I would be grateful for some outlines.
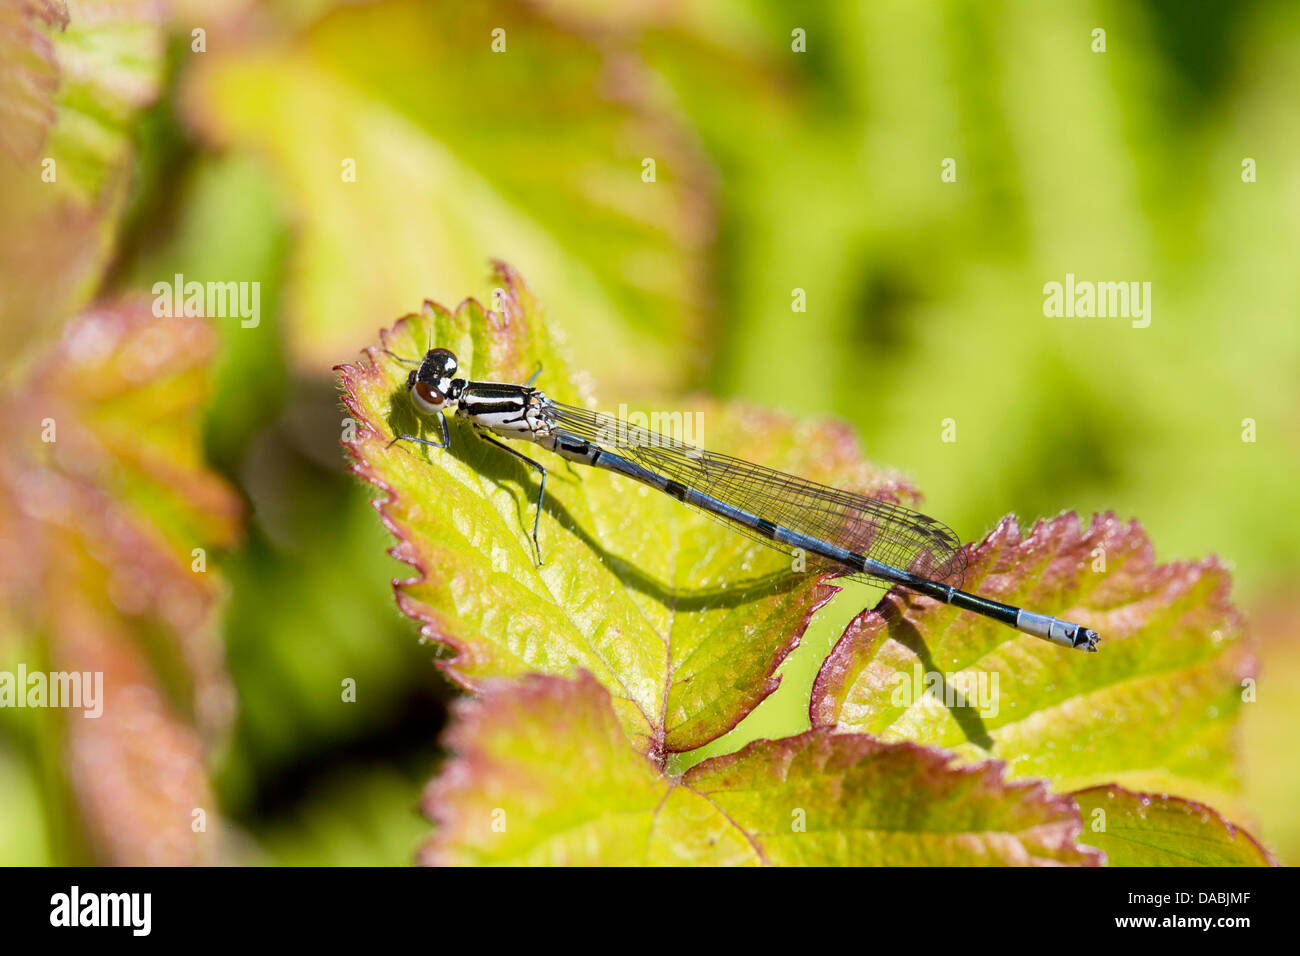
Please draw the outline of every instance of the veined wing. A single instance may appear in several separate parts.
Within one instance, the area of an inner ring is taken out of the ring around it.
[[[968,562],[959,538],[947,525],[899,504],[837,489],[729,456],[701,449],[608,414],[547,401],[543,414],[553,426],[635,461],[641,466],[735,507],[797,532],[954,587],[961,587]],[[728,526],[780,551],[790,554],[791,548],[730,520]]]

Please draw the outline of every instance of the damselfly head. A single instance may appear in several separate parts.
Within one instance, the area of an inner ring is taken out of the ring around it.
[[[458,361],[454,353],[445,348],[435,348],[428,351],[417,369],[412,370],[408,377],[407,386],[417,410],[430,415],[440,412],[453,412],[465,384],[464,379],[457,379]]]

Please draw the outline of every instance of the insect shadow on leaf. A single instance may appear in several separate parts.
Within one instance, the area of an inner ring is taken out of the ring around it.
[[[543,510],[576,537],[605,564],[624,586],[683,611],[738,607],[760,598],[791,592],[808,579],[808,573],[782,570],[746,579],[728,581],[724,585],[690,589],[667,585],[620,556],[609,552],[584,528],[555,496],[548,494],[543,504]],[[494,448],[475,434],[472,425],[452,416],[448,420],[451,446],[443,450],[420,445],[408,449],[432,466],[437,462],[434,456],[448,454],[499,486],[514,485],[522,491],[517,497],[520,526],[526,532],[531,525],[530,513],[536,501],[537,485],[535,473],[520,461]],[[390,393],[390,410],[385,422],[391,435],[425,435],[428,423],[415,413],[404,385]],[[570,481],[582,481],[584,476],[569,468]],[[819,577],[824,572],[811,571]]]
[[[994,743],[976,706],[968,701],[968,695],[961,689],[950,686],[944,673],[938,666],[919,629],[899,611],[894,602],[888,601],[876,609],[887,622],[890,635],[917,655],[925,673],[937,675],[940,683],[938,690],[941,700],[961,729],[968,741],[986,751],[992,751]],[[948,704],[950,692],[954,703]]]

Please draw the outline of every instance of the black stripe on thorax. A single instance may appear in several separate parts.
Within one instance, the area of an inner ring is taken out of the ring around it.
[[[533,390],[523,386],[507,383],[489,383],[473,382],[465,387],[464,396],[470,400],[481,398],[505,398],[512,399],[522,402],[527,400]]]
[[[485,415],[505,413],[513,411],[520,411],[525,407],[523,402],[517,401],[493,402],[487,402],[475,400],[460,403],[470,415]]]

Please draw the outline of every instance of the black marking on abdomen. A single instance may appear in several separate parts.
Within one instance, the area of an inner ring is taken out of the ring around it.
[[[557,437],[557,444],[560,449],[567,452],[576,454],[589,455],[593,449],[590,443],[585,440],[574,438],[563,434]]]
[[[763,534],[767,537],[775,540],[777,536],[778,526],[772,522],[760,519],[754,526],[755,530]]]
[[[667,480],[663,487],[663,491],[671,497],[679,501],[685,501],[687,495],[689,490],[686,486],[674,480]]]

